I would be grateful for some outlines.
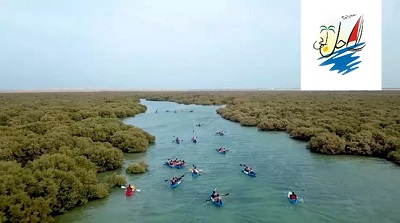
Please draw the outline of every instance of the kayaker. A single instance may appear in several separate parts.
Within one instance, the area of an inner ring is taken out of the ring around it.
[[[215,202],[217,202],[221,201],[221,198],[219,194],[217,194],[214,199]]]
[[[198,172],[196,165],[195,167],[194,167],[192,172],[195,174],[199,173]]]
[[[127,188],[127,192],[132,192],[132,189],[130,183],[129,186]]]
[[[176,184],[174,183],[180,182],[178,181],[182,178],[174,177],[173,177],[171,181],[172,184]]]
[[[179,161],[178,166],[185,166],[185,161],[183,160],[181,161]]]
[[[250,168],[246,166],[244,170],[247,172],[250,172],[251,169]]]
[[[292,200],[296,200],[297,198],[297,196],[293,191],[290,196],[291,201]]]
[[[212,195],[211,193],[211,198],[213,198],[213,199],[217,196],[216,191],[213,191]]]
[[[175,141],[178,142],[181,140],[177,137]]]
[[[220,152],[224,152],[225,150],[225,148],[224,147],[220,147],[219,150]]]

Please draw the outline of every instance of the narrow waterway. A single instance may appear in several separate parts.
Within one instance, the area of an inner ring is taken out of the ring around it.
[[[144,154],[126,154],[126,165],[138,159],[143,159],[150,164],[149,172],[141,175],[126,175],[129,183],[135,184],[140,191],[132,197],[126,197],[124,189],[114,188],[109,198],[91,202],[56,218],[57,222],[80,222],[84,223],[119,222],[214,222],[275,222],[292,222],[319,223],[323,222],[396,223],[400,222],[400,215],[398,211],[398,201],[393,197],[400,188],[400,168],[389,162],[377,159],[345,156],[329,156],[314,154],[305,149],[305,143],[293,140],[285,132],[260,132],[256,128],[242,127],[238,124],[222,119],[216,112],[217,106],[182,105],[170,102],[159,102],[141,101],[149,108],[146,113],[125,120],[125,124],[131,124],[144,129],[157,137],[156,143]],[[202,175],[194,179],[188,169],[172,169],[162,164],[169,158],[184,159],[189,165],[194,164],[202,171]],[[230,193],[223,198],[224,205],[221,209],[206,201],[208,195],[216,186],[220,194]],[[186,174],[179,188],[171,190],[168,183],[163,180]],[[250,165],[259,175],[254,178],[244,175],[239,164]],[[300,203],[296,205],[290,204],[286,196],[289,190],[294,190],[299,197]],[[221,155],[214,150],[222,145],[230,151],[225,155]],[[177,136],[185,140],[180,144],[172,143],[173,136]],[[217,130],[227,131],[226,136],[215,136]],[[190,143],[191,136],[197,136],[199,140],[198,144]],[[125,174],[124,168],[113,172]],[[196,123],[203,123],[203,127],[196,127]],[[167,113],[166,110],[177,111]]]

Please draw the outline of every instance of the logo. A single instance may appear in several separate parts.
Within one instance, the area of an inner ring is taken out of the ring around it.
[[[358,69],[362,61],[359,52],[363,50],[367,43],[362,42],[362,37],[364,20],[363,15],[352,14],[350,15],[342,16],[340,21],[336,24],[322,24],[319,28],[319,34],[320,36],[318,40],[314,42],[313,47],[319,53],[317,60],[321,60],[320,66],[326,66],[331,65],[330,71],[337,71],[338,74],[344,75]],[[354,24],[352,29],[350,31],[349,26],[344,26],[344,24],[349,25],[349,23]],[[355,17],[358,20],[354,20]]]

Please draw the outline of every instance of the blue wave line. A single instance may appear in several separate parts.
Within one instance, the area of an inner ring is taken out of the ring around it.
[[[354,62],[361,57],[359,56],[353,56],[358,52],[352,52],[348,54],[344,55],[349,49],[352,49],[362,47],[365,43],[364,41],[363,43],[359,43],[354,46],[348,47],[340,50],[331,55],[331,57],[320,64],[319,66],[324,66],[328,65],[333,64],[333,67],[329,70],[333,71],[337,70],[340,75],[341,72],[343,76],[344,75],[353,71],[359,68],[357,65],[361,63],[361,61]],[[323,57],[321,57],[317,60],[326,59]]]

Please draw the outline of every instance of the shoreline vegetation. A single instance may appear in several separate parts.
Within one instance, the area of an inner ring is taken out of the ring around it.
[[[151,144],[155,142],[155,137],[141,129],[123,124],[122,119],[128,117],[132,117],[147,110],[146,106],[139,104],[139,98],[132,95],[123,95],[116,93],[33,93],[29,94],[0,94],[0,218],[0,222],[54,222],[53,216],[61,214],[74,207],[82,205],[91,200],[107,197],[111,188],[115,186],[126,185],[125,176],[116,175],[106,178],[104,182],[99,182],[96,174],[121,168],[124,161],[123,153],[136,153],[145,152]]]
[[[136,162],[129,164],[129,165],[126,169],[126,173],[129,174],[139,174],[144,173],[149,170],[148,169],[149,165],[145,162],[143,161],[139,161],[141,162]]]
[[[0,178],[0,222],[54,222],[53,216],[61,214],[74,207],[82,205],[91,200],[108,197],[110,188],[127,184],[125,176],[113,174],[107,177],[101,183],[97,178],[97,173],[119,169],[124,161],[123,153],[146,152],[150,144],[155,143],[156,138],[143,130],[123,123],[122,118],[131,117],[146,111],[146,106],[139,104],[139,98],[155,101],[169,101],[184,104],[211,105],[226,105],[216,111],[222,118],[248,126],[255,126],[261,131],[287,131],[292,138],[308,142],[306,147],[312,152],[333,155],[338,154],[357,155],[384,158],[400,165],[400,91],[366,92],[311,92],[289,91],[207,91],[147,92],[62,92],[40,93],[10,93],[0,94]],[[131,173],[145,172],[149,165],[139,161],[125,171]]]

